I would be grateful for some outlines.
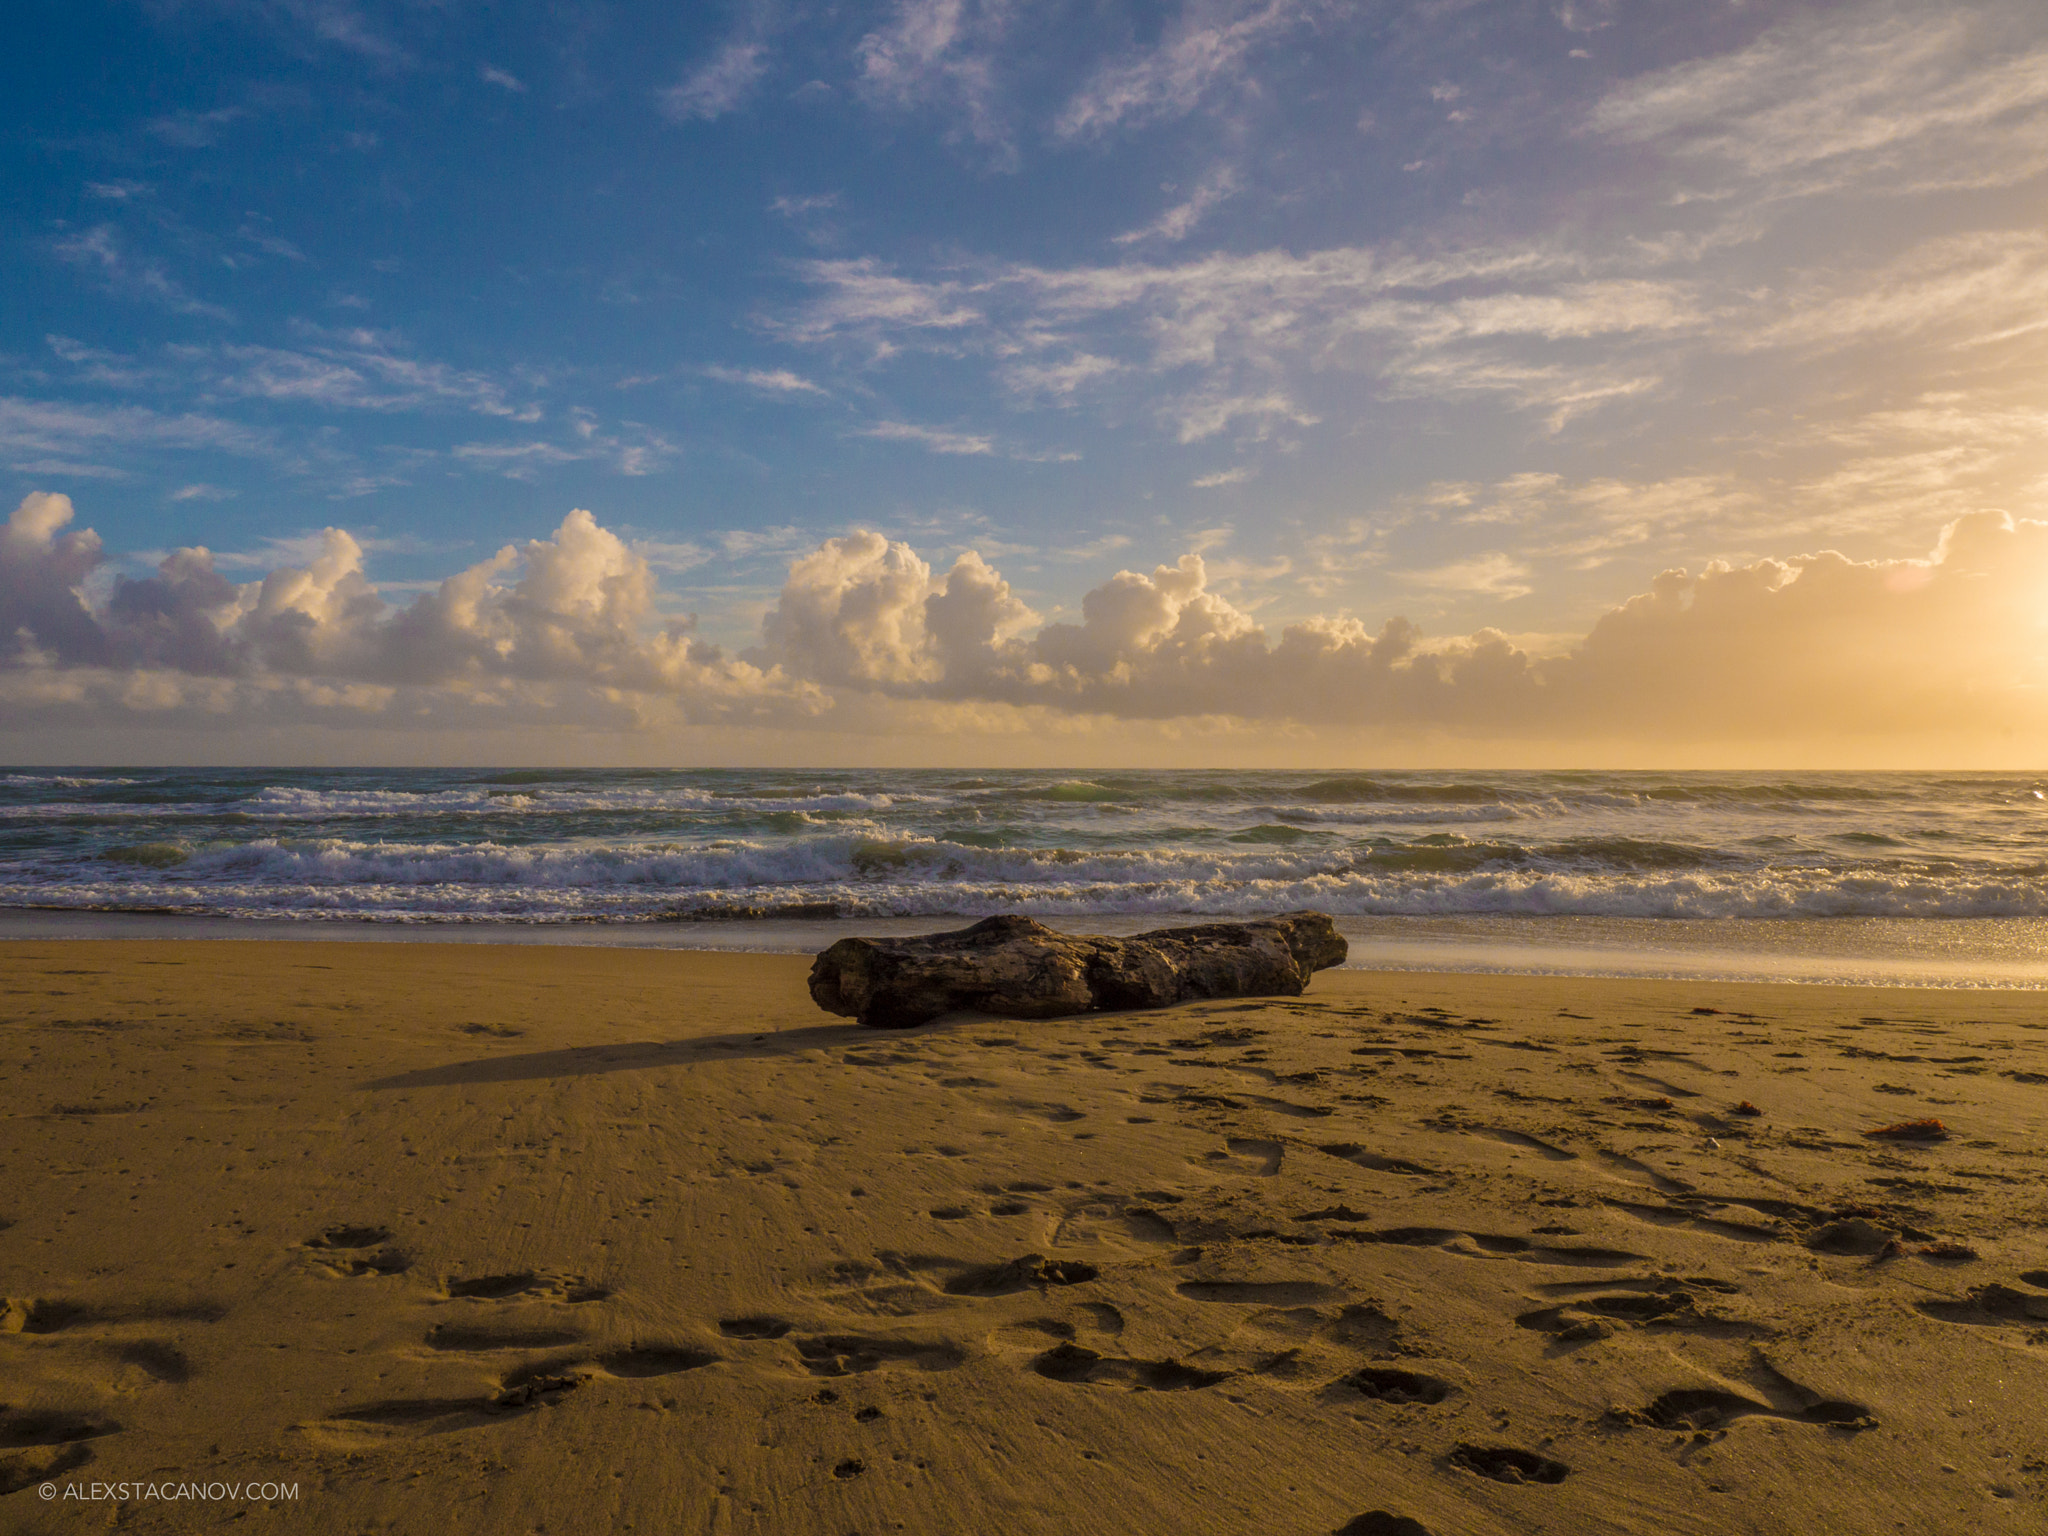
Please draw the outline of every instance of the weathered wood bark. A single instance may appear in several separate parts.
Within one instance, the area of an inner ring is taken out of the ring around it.
[[[1268,919],[1158,930],[1121,939],[1061,934],[1025,916],[997,916],[962,930],[900,939],[844,938],[816,957],[809,990],[821,1008],[875,1027],[910,1026],[958,1009],[1016,1018],[1050,1018],[1098,1010],[1150,1008],[1203,998],[1300,995],[1314,971],[1343,962],[1348,947],[1326,914],[1306,910]]]

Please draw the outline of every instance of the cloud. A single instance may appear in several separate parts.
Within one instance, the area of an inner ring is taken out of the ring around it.
[[[1426,569],[1396,572],[1397,577],[1408,584],[1434,592],[1492,597],[1506,599],[1529,595],[1535,589],[1529,584],[1530,570],[1526,564],[1502,552],[1493,551]]]
[[[1003,382],[1014,393],[1021,396],[1045,396],[1064,402],[1086,386],[1122,372],[1125,366],[1110,358],[1087,352],[1078,352],[1053,362],[1018,362],[1007,365],[1002,371]]]
[[[1186,238],[1209,211],[1233,195],[1239,189],[1240,181],[1234,168],[1226,165],[1212,171],[1199,182],[1186,200],[1168,209],[1147,225],[1113,237],[1113,243],[1127,245],[1150,241],[1175,242]]]
[[[0,452],[39,455],[82,456],[109,450],[221,451],[246,457],[266,456],[275,450],[270,435],[218,417],[199,413],[162,414],[142,407],[111,407],[0,396]]]
[[[938,109],[953,114],[966,136],[1009,159],[1009,136],[998,101],[995,50],[1005,30],[1011,8],[1002,0],[896,0],[888,23],[864,35],[856,48],[861,93],[871,102],[903,109]]]
[[[1214,591],[1199,554],[1145,574],[1123,571],[1084,597],[1081,622],[1007,635],[1019,621],[1000,577],[978,563],[963,575],[960,614],[1003,615],[954,626],[938,646],[922,613],[936,587],[914,552],[870,534],[830,542],[797,568],[765,625],[763,657],[834,682],[901,696],[974,699],[1131,719],[1224,715],[1339,730],[1417,728],[1469,735],[1555,737],[1590,730],[1646,739],[1776,740],[1819,733],[1916,735],[1932,744],[1947,727],[1995,732],[2048,725],[2048,632],[2039,597],[2048,587],[2048,525],[1983,513],[1952,524],[1926,558],[1858,563],[1833,552],[1661,575],[1649,591],[1612,609],[1565,655],[1537,659],[1492,631],[1431,643],[1399,617],[1371,631],[1353,619],[1312,618],[1273,635]],[[1513,579],[1498,569],[1478,576],[1497,585]]]
[[[820,292],[796,314],[767,321],[768,327],[796,341],[825,342],[851,334],[865,336],[880,350],[893,350],[896,344],[887,334],[895,330],[956,331],[982,323],[982,311],[964,300],[974,292],[973,286],[946,280],[927,282],[899,277],[871,257],[851,260],[817,260],[799,264],[798,272]]]
[[[836,208],[841,204],[841,197],[838,192],[798,196],[779,195],[770,201],[770,210],[784,217],[795,219]]]
[[[810,380],[787,369],[738,369],[717,365],[707,365],[700,370],[705,376],[722,382],[741,385],[771,394],[828,396],[829,392]]]
[[[1214,86],[1239,82],[1253,51],[1304,22],[1309,8],[1297,0],[1256,0],[1253,4],[1188,5],[1179,22],[1156,49],[1102,70],[1071,99],[1055,120],[1055,135],[1070,139],[1099,135],[1119,126],[1187,115],[1198,107]]]
[[[176,550],[148,578],[116,578],[102,602],[80,595],[105,557],[96,535],[68,530],[74,514],[69,498],[39,493],[24,499],[0,533],[0,671],[78,678],[83,695],[114,696],[122,686],[147,681],[156,708],[191,699],[206,680],[235,685],[237,707],[257,710],[282,685],[318,685],[348,708],[372,712],[487,707],[525,717],[559,707],[575,710],[580,695],[618,692],[659,698],[691,720],[751,720],[801,716],[820,706],[816,690],[688,636],[688,622],[659,613],[651,563],[583,511],[572,512],[549,539],[508,546],[400,606],[389,603],[363,572],[363,546],[344,530],[329,528],[303,548],[303,564],[279,566],[253,582],[232,583],[204,547]]]
[[[230,106],[203,112],[185,110],[152,119],[146,124],[146,131],[166,144],[182,148],[210,147],[217,142],[222,128],[249,115],[245,108]]]
[[[1594,130],[1622,141],[1656,145],[1711,173],[1734,174],[1779,195],[1807,195],[1853,184],[1890,194],[2013,185],[2048,167],[2048,53],[2018,8],[1969,9],[1868,4],[1791,17],[1742,49],[1673,67],[1620,84],[1599,101],[1589,119]]]
[[[1240,465],[1229,469],[1217,471],[1201,476],[1189,482],[1191,489],[1212,489],[1245,483],[1254,478],[1256,471],[1249,466]]]
[[[1194,551],[1145,572],[1120,570],[1083,596],[1078,622],[1042,622],[980,553],[964,553],[940,576],[908,545],[867,530],[827,540],[797,557],[762,620],[760,646],[737,655],[691,637],[689,620],[662,613],[654,559],[677,571],[701,561],[701,544],[631,546],[578,510],[546,538],[510,546],[397,605],[367,577],[361,542],[328,528],[257,579],[235,584],[205,548],[175,550],[146,578],[112,578],[98,538],[74,528],[69,498],[38,492],[20,503],[0,534],[0,693],[57,719],[67,710],[229,711],[249,720],[310,705],[399,720],[624,717],[643,722],[752,721],[862,729],[899,705],[955,709],[956,727],[1004,709],[1103,722],[1198,719],[1284,724],[1312,733],[1431,733],[1482,741],[1914,741],[1934,757],[1955,740],[2048,730],[2048,525],[1985,512],[1955,520],[1920,558],[1856,561],[1833,551],[1665,572],[1553,654],[1534,655],[1495,630],[1431,639],[1401,616],[1371,628],[1349,616],[1310,617],[1272,631],[1217,588],[1218,570]],[[1505,561],[1484,557],[1425,575],[1436,585],[1502,593],[1522,580]],[[1484,511],[1485,495],[1473,488],[1440,497],[1447,511]]]
[[[763,648],[756,658],[827,684],[947,697],[969,693],[998,666],[998,647],[1038,618],[975,553],[963,554],[942,582],[934,581],[929,566],[907,546],[866,531],[827,541],[792,565],[776,604],[763,622]]]
[[[344,49],[374,63],[391,68],[411,65],[412,59],[405,49],[382,31],[351,0],[241,0],[236,8],[263,18],[281,29],[309,34],[318,42]]]
[[[1283,392],[1271,390],[1259,395],[1231,395],[1219,392],[1204,392],[1164,402],[1160,408],[1160,416],[1175,428],[1177,440],[1183,444],[1198,442],[1222,433],[1235,421],[1248,421],[1247,436],[1263,440],[1284,424],[1305,427],[1317,425],[1321,419],[1300,407]]]
[[[572,463],[593,461],[607,462],[615,472],[632,478],[651,474],[681,454],[681,449],[659,432],[638,423],[622,421],[616,429],[605,430],[588,411],[571,410],[572,437],[568,442],[537,439],[511,442],[459,444],[450,450],[452,457],[468,466],[519,481],[535,481],[542,470]]]
[[[112,226],[104,224],[57,240],[53,248],[59,259],[97,274],[111,293],[156,304],[173,312],[222,320],[232,319],[226,309],[194,297],[153,261],[132,256]]]
[[[769,56],[765,43],[756,38],[744,37],[729,40],[661,95],[661,110],[673,122],[712,121],[741,108],[768,70]]]
[[[1183,388],[1149,391],[1156,415],[1183,443],[1203,440],[1247,420],[1257,435],[1316,423],[1321,413],[1299,399],[1289,374],[1335,369],[1375,374],[1395,397],[1495,397],[1545,415],[1553,428],[1600,405],[1654,389],[1660,378],[1633,349],[1706,334],[1715,315],[1687,282],[1625,277],[1584,277],[1585,258],[1537,245],[1479,246],[1424,255],[1349,246],[1310,252],[1215,253],[1182,261],[1051,268],[1025,263],[986,263],[927,278],[908,277],[871,259],[811,261],[797,269],[816,291],[809,303],[765,324],[790,342],[857,341],[878,358],[913,349],[958,355],[987,354],[1012,393],[1060,398],[1119,371],[1187,379]]]
[[[1819,268],[1795,278],[1763,308],[1756,325],[1728,336],[1723,344],[1731,350],[1754,351],[1772,348],[1833,348],[1875,341],[1931,340],[1944,351],[1991,344],[2034,332],[2048,324],[2048,238],[2034,230],[1993,230],[1938,236],[1919,241],[1897,256],[1871,267]]]
[[[882,421],[860,430],[856,435],[888,441],[914,443],[935,454],[959,456],[991,455],[996,451],[993,439],[985,435],[961,433],[914,424],[894,421]]]
[[[530,401],[511,398],[518,386],[479,372],[462,370],[411,355],[393,335],[364,329],[329,331],[300,327],[309,344],[299,348],[230,345],[171,348],[171,356],[203,381],[202,388],[217,395],[304,404],[327,409],[396,412],[443,405],[517,421],[537,421],[542,411]],[[538,381],[518,381],[528,389]]]
[[[524,94],[529,89],[526,83],[508,71],[488,63],[478,65],[478,78],[484,82],[496,85],[511,92]]]

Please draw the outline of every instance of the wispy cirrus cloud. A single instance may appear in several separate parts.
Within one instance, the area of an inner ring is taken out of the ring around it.
[[[536,380],[513,381],[420,358],[408,352],[395,335],[363,329],[331,331],[302,327],[308,345],[298,348],[254,346],[172,347],[168,354],[204,381],[204,387],[214,395],[306,404],[329,409],[397,412],[444,406],[520,421],[538,421],[543,410],[528,396]]]
[[[768,71],[770,55],[766,42],[758,37],[744,36],[728,40],[660,95],[661,112],[673,122],[712,121],[733,112],[745,104]]]
[[[234,9],[266,22],[290,38],[308,38],[321,45],[338,48],[372,64],[393,68],[409,66],[414,62],[412,52],[353,0],[231,0]]]
[[[535,481],[543,470],[579,462],[595,462],[607,465],[617,474],[636,478],[654,473],[681,455],[681,447],[660,432],[641,423],[627,421],[606,427],[589,411],[571,410],[569,434],[564,438],[462,443],[449,450],[452,458],[468,467],[517,481]]]
[[[163,143],[181,148],[201,148],[214,146],[226,126],[249,116],[248,109],[238,106],[227,106],[206,111],[182,110],[151,119],[145,125],[145,130]]]
[[[895,0],[887,22],[863,35],[855,49],[860,93],[872,103],[902,110],[937,109],[952,115],[968,138],[997,152],[1007,163],[1014,156],[1000,95],[998,50],[1012,16],[1007,0]]]
[[[1592,109],[1591,127],[1620,140],[1657,146],[1699,169],[1744,177],[1774,195],[1808,195],[1853,185],[1888,195],[2010,185],[2048,169],[2048,54],[2020,6],[1930,8],[1882,2],[1795,15],[1744,47],[1627,81],[1606,94]]]
[[[1054,121],[1055,135],[1068,139],[1100,135],[1115,127],[1190,114],[1218,87],[1238,83],[1254,51],[1304,23],[1312,9],[1301,0],[1240,0],[1233,4],[1189,5],[1158,47],[1100,70],[1067,104]]]
[[[1151,241],[1170,243],[1185,239],[1209,212],[1240,190],[1241,180],[1234,167],[1225,165],[1216,167],[1199,180],[1186,199],[1166,210],[1148,224],[1113,237],[1113,244],[1130,245]]]
[[[96,276],[108,291],[119,296],[154,304],[175,313],[225,321],[233,318],[226,308],[195,297],[154,259],[133,255],[118,231],[107,223],[57,239],[52,249],[61,260]]]
[[[903,348],[990,357],[998,379],[1012,394],[1060,401],[1119,380],[1151,392],[1145,412],[1167,423],[1181,442],[1201,441],[1246,421],[1261,436],[1285,425],[1313,426],[1321,413],[1303,401],[1301,385],[1317,371],[1355,371],[1377,376],[1389,395],[1452,398],[1491,395],[1556,422],[1655,385],[1654,368],[1616,348],[1697,332],[1710,314],[1690,285],[1666,280],[1583,277],[1588,259],[1567,250],[1505,245],[1417,256],[1356,246],[1311,252],[1219,253],[1185,261],[1051,268],[1019,263],[985,263],[920,280],[867,260],[810,262],[800,269],[818,292],[811,302],[771,327],[791,341],[855,340],[881,358]],[[1559,344],[1582,344],[1584,355],[1562,354]]]
[[[161,453],[224,453],[245,458],[280,458],[274,435],[218,416],[196,412],[163,413],[140,407],[0,397],[0,455],[21,472],[111,477],[123,476],[138,458]]]
[[[736,368],[719,365],[706,365],[699,371],[706,377],[725,383],[742,386],[772,395],[829,397],[829,392],[811,380],[788,369]]]
[[[884,441],[914,444],[936,454],[954,456],[987,456],[997,452],[994,439],[987,435],[953,431],[906,422],[885,420],[859,430],[855,435]]]

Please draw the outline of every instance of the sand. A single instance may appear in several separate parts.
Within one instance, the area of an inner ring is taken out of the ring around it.
[[[162,1531],[856,1533],[1747,1533],[2037,1532],[2048,1527],[2048,999],[2038,994],[1324,972],[1304,998],[1031,1023],[958,1018],[903,1033],[865,1031],[814,1010],[797,957],[576,949],[184,941],[0,945],[0,1489],[0,1529]],[[194,1484],[284,1484],[295,1496],[201,1502],[163,1495]],[[1889,1142],[1862,1132],[1930,1116],[1946,1140]],[[125,1502],[77,1495],[127,1481]]]

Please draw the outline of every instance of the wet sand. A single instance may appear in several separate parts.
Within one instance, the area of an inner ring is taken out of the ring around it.
[[[41,1498],[40,1484],[284,1482],[297,1498],[232,1504],[130,1498],[122,1530],[486,1531],[1232,1533],[1507,1536],[1538,1532],[2034,1532],[2048,1516],[2048,1001],[2039,993],[1326,972],[1303,998],[1032,1023],[960,1018],[904,1033],[864,1031],[812,1007],[802,957],[519,947],[146,941],[0,944],[0,1529],[56,1533],[106,1525],[113,1503]],[[1939,1118],[1941,1140],[1868,1138],[1867,1129]]]

